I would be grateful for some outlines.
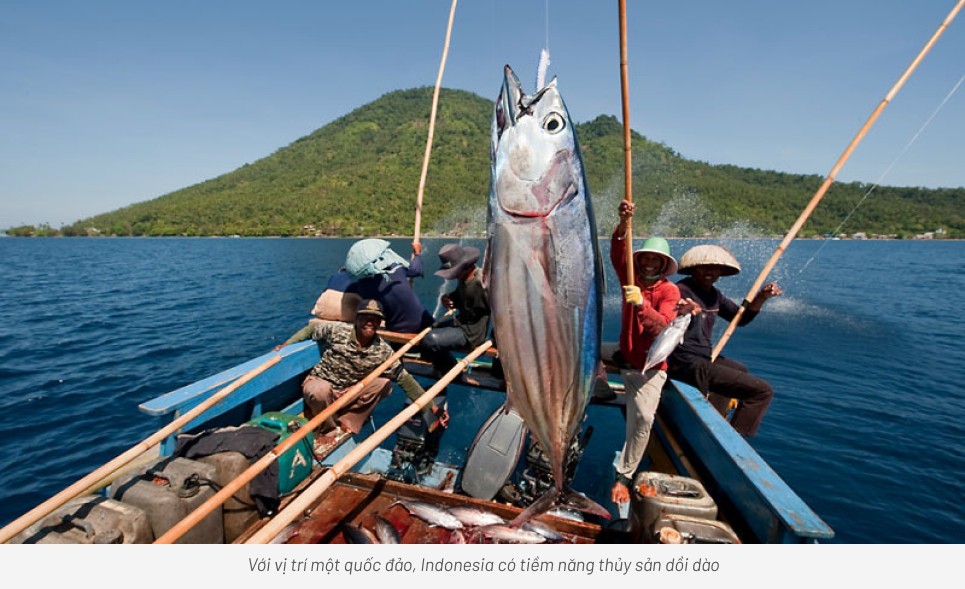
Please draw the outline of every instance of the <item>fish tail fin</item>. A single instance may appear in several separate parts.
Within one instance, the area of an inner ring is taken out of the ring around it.
[[[561,505],[567,507],[573,508],[583,512],[595,515],[605,519],[610,519],[611,516],[608,510],[586,496],[571,490],[566,489],[561,496]]]
[[[560,490],[552,487],[517,516],[508,524],[512,527],[520,527],[531,519],[558,506],[571,508],[606,519],[612,518],[609,511],[591,499],[570,489]]]
[[[534,517],[548,511],[557,505],[560,497],[560,491],[555,488],[551,488],[512,520],[509,524],[512,527],[520,527]]]

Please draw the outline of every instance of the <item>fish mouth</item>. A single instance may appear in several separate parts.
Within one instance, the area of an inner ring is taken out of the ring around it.
[[[542,179],[535,181],[523,181],[528,188],[512,197],[504,192],[498,202],[500,209],[509,216],[520,219],[532,219],[549,217],[560,207],[566,204],[578,195],[579,191],[577,183],[573,181],[560,182],[560,177],[553,174],[544,174]],[[555,155],[550,169],[559,164],[568,162],[570,152],[562,151]],[[564,173],[563,178],[567,181],[570,174]],[[564,169],[569,170],[568,165]]]
[[[497,202],[500,209],[506,214],[519,219],[548,217],[560,207],[578,197],[581,184],[578,171],[573,168],[573,152],[568,149],[559,149],[545,162],[540,158],[533,159],[527,149],[520,149],[518,153],[508,154],[505,158],[504,168],[496,177]]]

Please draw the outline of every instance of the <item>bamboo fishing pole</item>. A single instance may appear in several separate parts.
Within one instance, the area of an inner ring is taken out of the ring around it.
[[[286,526],[304,514],[321,495],[331,487],[340,476],[347,472],[412,417],[427,406],[436,395],[471,363],[493,345],[488,339],[462,359],[452,368],[433,386],[374,433],[367,438],[348,454],[336,463],[286,507],[247,540],[245,544],[265,544],[275,538]]]
[[[434,326],[428,326],[397,350],[386,360],[357,383],[353,385],[335,401],[289,436],[274,448],[251,465],[234,479],[223,486],[220,490],[177,523],[161,536],[155,540],[154,544],[169,544],[176,541],[242,488],[330,417],[334,415],[343,407],[357,398],[368,384],[388,369],[407,352],[426,336]],[[443,318],[452,313],[450,310]]]
[[[834,181],[837,174],[880,115],[931,49],[965,4],[965,0],[959,0],[942,23],[874,110],[839,158],[820,187],[790,229],[755,280],[730,323],[713,350],[711,360],[716,360],[737,326],[752,298],[756,296],[763,283],[785,250],[816,207]]]
[[[171,435],[196,417],[269,368],[279,362],[281,356],[276,354],[260,365],[246,373],[232,383],[147,438],[84,477],[6,526],[0,530],[0,544],[5,543],[18,534],[72,499],[89,490],[92,485],[104,479]]]
[[[632,204],[632,161],[629,92],[627,36],[626,13],[626,0],[618,0],[619,16],[620,69],[621,77],[622,109],[623,124],[625,199]],[[632,253],[633,247],[632,217],[627,219],[625,239],[626,245],[626,259],[627,285],[635,285],[633,257]]]
[[[421,217],[423,198],[434,134],[435,125],[439,94],[449,47],[457,0],[452,0],[442,56],[435,85],[431,107],[428,134],[418,189],[415,214],[414,243],[420,243],[421,225]]]

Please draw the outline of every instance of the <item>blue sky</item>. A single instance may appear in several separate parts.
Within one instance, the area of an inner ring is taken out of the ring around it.
[[[47,222],[55,226],[159,196],[233,170],[261,158],[387,92],[435,84],[451,0],[340,2],[306,1],[49,1],[6,3],[0,27],[0,227]],[[631,123],[634,129],[694,160],[825,176],[860,127],[953,7],[956,0],[865,0],[644,2],[628,0]],[[495,99],[506,62],[532,87],[539,53],[546,45],[571,115],[578,121],[621,112],[616,0],[463,0],[458,4],[443,84]],[[906,147],[965,74],[965,16],[960,14],[888,107],[837,178],[906,186],[965,186],[965,88],[955,93],[910,147]]]

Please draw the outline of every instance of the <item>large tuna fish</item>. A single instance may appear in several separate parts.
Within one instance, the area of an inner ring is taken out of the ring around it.
[[[488,208],[488,245],[484,270],[490,294],[494,335],[505,374],[509,405],[520,413],[533,436],[550,460],[555,486],[512,522],[517,525],[557,504],[570,504],[609,518],[604,508],[564,488],[565,470],[568,454],[582,423],[599,359],[601,316],[602,270],[593,214],[574,128],[554,79],[531,96],[526,95],[511,68],[506,65],[503,86],[495,105],[491,139],[491,184]]]

